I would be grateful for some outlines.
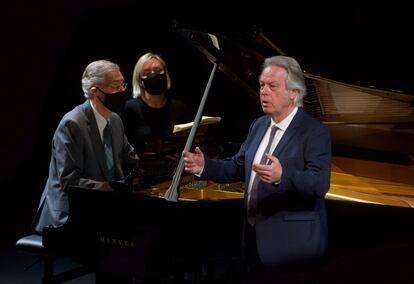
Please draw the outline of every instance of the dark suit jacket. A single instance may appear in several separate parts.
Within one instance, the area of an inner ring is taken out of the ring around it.
[[[318,121],[299,108],[287,130],[273,153],[280,161],[283,171],[280,184],[276,185],[260,181],[258,188],[258,198],[256,228],[257,253],[264,265],[270,267],[289,263],[309,260],[323,255],[327,249],[327,225],[325,203],[324,198],[330,185],[331,149],[330,131]],[[206,160],[205,165],[201,178],[225,183],[240,180],[244,180],[246,187],[249,183],[250,175],[255,154],[264,135],[271,122],[270,116],[266,115],[257,119],[252,123],[247,137],[236,155],[224,160]]]
[[[110,176],[106,164],[106,158],[103,145],[93,111],[88,99],[85,103],[76,107],[65,115],[60,122],[55,132],[52,143],[52,149],[48,180],[42,194],[38,210],[33,223],[34,230],[41,234],[44,227],[49,225],[60,226],[66,222],[68,215],[68,198],[67,191],[70,186],[82,186],[92,188],[99,188],[103,182],[108,181]],[[114,155],[115,173],[117,179],[124,178],[124,175],[137,166],[138,158],[124,134],[124,130],[122,122],[118,114],[112,113],[110,126],[112,134],[112,147]]]

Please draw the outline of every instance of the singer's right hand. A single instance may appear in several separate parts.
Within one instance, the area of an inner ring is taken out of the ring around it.
[[[183,154],[184,160],[185,171],[194,174],[200,174],[204,167],[204,156],[203,152],[197,147],[195,148],[195,153],[194,153],[187,151],[183,151],[182,156]]]

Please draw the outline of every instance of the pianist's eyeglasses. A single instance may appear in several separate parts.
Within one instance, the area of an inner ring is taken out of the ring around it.
[[[109,84],[110,87],[114,89],[118,90],[122,88],[125,90],[127,89],[128,83],[123,83],[121,84]]]

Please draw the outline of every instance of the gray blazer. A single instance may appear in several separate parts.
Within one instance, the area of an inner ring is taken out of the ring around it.
[[[283,168],[280,185],[271,184],[260,181],[258,187],[258,198],[256,222],[256,242],[258,254],[264,265],[268,267],[276,266],[294,262],[304,261],[322,256],[326,252],[328,239],[326,210],[324,197],[329,189],[330,181],[331,157],[331,143],[329,130],[318,121],[305,112],[301,107],[293,119],[273,153],[279,160]],[[255,120],[250,128],[248,136],[235,156],[222,160],[206,160],[205,165],[201,178],[214,180],[220,182],[230,182],[244,179],[245,185],[249,184],[250,175],[255,154],[266,131],[270,124],[270,117],[266,115]]]
[[[49,225],[60,226],[66,222],[69,213],[68,190],[69,186],[81,186],[91,188],[99,188],[104,182],[109,180],[109,173],[106,164],[106,157],[93,110],[88,99],[86,102],[76,107],[62,118],[53,136],[49,176],[41,198],[39,206],[33,222],[33,229],[38,233],[42,233],[44,227]],[[117,114],[113,113],[111,118],[112,146],[114,157],[116,179],[124,178],[138,163],[138,157],[124,134],[124,128],[121,119]]]

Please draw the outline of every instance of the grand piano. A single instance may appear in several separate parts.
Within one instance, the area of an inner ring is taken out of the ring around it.
[[[43,237],[44,245],[71,257],[96,271],[153,274],[165,272],[176,275],[188,271],[197,272],[197,279],[232,277],[239,272],[243,258],[242,249],[243,183],[221,184],[198,180],[192,176],[182,174],[178,203],[165,200],[164,195],[176,170],[188,131],[184,130],[173,134],[164,141],[165,149],[143,159],[141,171],[135,176],[132,188],[118,188],[112,192],[103,192],[74,187],[69,190],[70,213],[67,224],[59,228],[47,228]],[[352,275],[365,276],[375,274],[370,280],[391,278],[398,267],[406,267],[406,261],[414,252],[414,236],[409,227],[414,221],[414,96],[400,91],[384,90],[340,82],[305,72],[308,94],[304,102],[304,108],[330,128],[332,134],[333,150],[331,185],[327,198],[328,217],[331,247],[328,259],[312,275],[326,280],[331,270],[347,275],[344,279],[353,280]],[[199,125],[193,146],[200,146],[207,156],[220,158],[234,154],[243,140],[251,120],[261,114],[258,98],[258,77],[260,65],[265,57],[285,53],[260,30],[247,33],[217,34],[176,28],[177,36],[204,54],[206,65],[217,63],[218,69],[203,115],[221,118],[212,123]],[[236,113],[229,110],[236,101],[238,106]],[[387,266],[387,272],[376,269],[382,265]],[[218,273],[224,266],[226,272]],[[66,240],[64,248],[61,240]]]

